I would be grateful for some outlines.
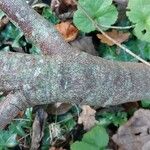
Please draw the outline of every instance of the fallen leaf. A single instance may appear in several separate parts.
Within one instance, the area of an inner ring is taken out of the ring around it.
[[[65,14],[63,13],[74,11],[77,9],[77,4],[76,6],[75,0],[51,0],[51,7],[52,11],[54,11],[56,15]]]
[[[123,108],[124,108],[125,112],[130,112],[134,110],[138,110],[139,108],[140,107],[138,102],[137,101],[135,102],[131,102],[122,104]]]
[[[6,26],[9,22],[9,18],[6,16],[4,16],[0,21],[0,29],[1,29]]]
[[[150,114],[150,110],[138,109],[140,110],[136,111],[131,119],[129,119],[129,121],[118,129],[117,134],[113,135],[112,140],[119,146],[119,150],[149,150],[150,148]]]
[[[19,111],[18,115],[17,116],[17,117],[22,118],[24,114],[24,111]]]
[[[73,106],[69,103],[52,103],[54,104],[50,104],[48,105],[46,110],[48,114],[59,115],[61,115],[69,111],[72,107]]]
[[[59,24],[55,25],[56,29],[60,32],[63,37],[64,37],[65,41],[69,42],[72,41],[77,37],[78,33],[78,29],[71,24],[71,22],[67,21],[66,22],[62,22]]]
[[[94,47],[93,40],[92,42],[92,37],[90,36],[83,36],[85,37],[80,37],[75,40],[69,43],[72,45],[72,46],[78,48],[80,50],[88,53],[95,56],[98,56],[98,54]]]
[[[35,150],[39,149],[40,145],[40,143],[44,134],[45,124],[47,116],[47,113],[41,108],[39,108],[36,113],[36,114],[32,127],[32,139],[31,146],[31,150]]]
[[[82,108],[82,112],[81,112],[79,117],[78,120],[78,124],[83,124],[84,128],[84,130],[89,130],[94,126],[97,121],[96,122],[95,115],[96,111],[89,106],[88,105],[84,105],[80,108]]]
[[[130,33],[125,33],[121,31],[113,30],[112,31],[106,32],[105,33],[109,36],[116,41],[121,44],[122,43],[125,41],[127,41],[129,39]],[[114,43],[102,34],[97,34],[97,36],[101,41],[101,42],[106,44],[110,46],[113,46],[114,44]]]
[[[64,3],[69,6],[76,6],[76,4],[75,0],[63,0]]]

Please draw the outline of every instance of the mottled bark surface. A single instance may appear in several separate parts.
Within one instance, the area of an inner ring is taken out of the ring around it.
[[[117,62],[107,61],[98,57],[92,56],[83,52],[78,53],[78,55],[70,56],[63,55],[49,56],[42,56],[22,54],[9,53],[1,52],[0,59],[0,74],[1,78],[0,83],[0,91],[15,91],[19,90],[22,91],[27,100],[30,105],[47,104],[53,102],[61,102],[86,103],[90,105],[100,105],[98,106],[114,105],[122,103],[146,98],[150,98],[150,68],[145,65],[136,63],[121,63]]]
[[[74,49],[64,42],[57,32],[55,31],[54,27],[33,10],[22,0],[0,0],[0,8],[7,13],[10,18],[17,23],[17,24],[23,31],[25,35],[38,45],[45,54],[54,54],[51,56],[42,56],[22,54],[0,52],[0,91],[9,93],[5,100],[0,103],[0,128],[4,128],[6,124],[10,122],[12,118],[16,116],[19,110],[22,110],[28,107],[37,105],[48,104],[52,102],[66,102],[86,104],[100,106],[115,105],[127,102],[150,98],[150,68],[145,65],[137,63],[128,63],[108,61],[98,57],[92,56]]]
[[[23,100],[19,98],[14,95],[15,99],[17,99],[14,104],[17,107],[7,108],[7,104],[9,100],[13,102],[13,98],[8,100],[1,103],[2,108],[0,112],[0,118],[1,120],[0,127],[3,127],[15,116],[10,114],[17,114],[18,107],[21,109],[25,109],[26,107],[45,104],[48,104],[52,102],[66,102],[86,104],[99,106],[114,105],[131,101],[150,98],[150,68],[146,65],[135,63],[123,63],[117,62],[107,61],[98,57],[95,57],[83,52],[79,52],[79,53],[73,56],[67,55],[69,56],[64,55],[44,56],[10,53],[1,52],[0,59],[0,78],[0,91],[8,92],[13,91],[14,94],[19,91],[24,98]],[[25,102],[27,104],[25,108],[24,106]],[[4,124],[3,120],[7,121]],[[7,118],[5,120],[3,117]],[[8,118],[10,119],[8,122]]]
[[[58,52],[61,53],[68,53],[72,51],[72,47],[64,41],[57,31],[56,31],[54,27],[51,23],[46,20],[35,11],[27,4],[25,0],[0,0],[0,9],[2,9],[11,19],[15,24],[16,25],[21,28],[24,33],[29,39],[35,43],[40,47],[44,54],[57,54]]]

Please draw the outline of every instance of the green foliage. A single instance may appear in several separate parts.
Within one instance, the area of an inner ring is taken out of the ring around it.
[[[59,22],[60,20],[55,16],[50,8],[51,7],[44,7],[43,9],[42,16],[49,21],[54,24],[60,23]]]
[[[108,124],[113,124],[117,127],[123,124],[127,121],[127,114],[128,113],[119,111],[117,112],[105,112],[100,115],[98,120],[99,120],[101,125],[106,126],[110,125]]]
[[[101,43],[98,49],[100,56],[107,59],[121,61],[137,61],[137,59],[136,59],[118,47],[116,46],[111,46],[111,47],[105,44],[103,44]],[[150,60],[150,43],[138,40],[138,39],[134,40],[131,40],[127,42],[126,43],[126,47],[133,50],[131,51],[136,54],[142,58],[146,60]]]
[[[14,147],[15,146],[18,144],[17,139],[16,141],[17,134],[16,134],[11,131],[0,131],[0,150],[1,150]]]
[[[3,30],[0,34],[0,40],[2,41],[7,40],[14,41],[15,40],[17,36],[21,34],[20,32],[21,32],[16,26],[11,23],[10,23],[6,26],[5,30]]]
[[[89,131],[90,132],[85,133],[83,137],[81,142],[78,141],[72,144],[71,146],[71,150],[104,150],[107,145],[108,145],[109,137],[105,129],[106,128],[104,128],[101,126],[96,126]]]
[[[71,113],[67,113],[64,117],[61,117],[62,122],[60,121],[63,128],[67,130],[68,131],[70,131],[75,127],[76,123]]]
[[[92,31],[96,30],[94,23],[86,16],[85,11],[92,19],[92,20],[96,22],[100,25],[105,26],[109,26],[113,24],[114,24],[117,19],[118,12],[117,11],[115,7],[115,6],[112,5],[112,0],[93,0],[95,1],[87,0],[79,0],[79,4],[78,9],[75,13],[73,19],[73,21],[77,28],[82,31],[86,33],[88,33]]]
[[[128,6],[129,12],[128,10],[127,15],[129,19],[129,20],[135,24],[134,32],[137,37],[141,40],[145,41],[150,42],[150,13],[150,0],[129,0]]]
[[[22,138],[26,137],[27,133],[26,132],[27,129],[30,133],[32,126],[32,109],[30,108],[28,108],[25,113],[25,114],[22,119],[19,120],[19,119],[12,122],[11,123],[9,126],[7,131],[3,130],[4,131],[0,131],[0,150],[11,148],[12,148],[19,144],[18,139],[17,141],[18,137],[17,139],[18,136]]]
[[[148,100],[147,98],[146,100],[142,100],[141,103],[142,107],[145,108],[150,108],[150,99]]]
[[[84,34],[96,30],[94,23],[98,23],[100,27],[104,30],[109,29],[103,26],[110,26],[116,22],[118,13],[114,5],[112,5],[112,0],[79,0],[79,4],[78,9],[75,13],[73,19],[74,23]],[[143,59],[150,60],[150,41],[150,0],[129,0],[128,8],[131,9],[126,13],[130,21],[135,24],[134,34],[141,40],[138,40],[133,37],[129,41],[125,43],[128,48],[133,50],[133,52],[143,58]],[[95,127],[88,132],[84,134],[82,141],[77,141],[71,145],[71,150],[104,150],[108,144],[109,138],[107,132],[103,126],[107,127],[111,124],[115,125],[116,127],[120,126],[127,121],[127,113],[117,110],[117,112],[106,112],[106,111],[98,116],[97,119],[100,125]],[[8,127],[8,131],[0,131],[0,150],[5,149],[12,148],[19,144],[19,138],[26,142],[27,141],[27,145],[30,145],[31,139],[30,135],[32,128],[32,109],[27,109],[24,116],[20,119],[14,120]],[[41,50],[28,40],[24,38],[23,33],[16,26],[9,22],[4,29],[0,33],[0,50],[10,51],[10,46],[4,44],[9,42],[12,48],[19,48],[26,47],[29,53],[34,54],[42,54]],[[77,114],[74,115],[69,112],[65,113],[66,114],[56,116],[51,122],[55,122],[56,127],[60,128],[59,137],[54,137],[54,139],[50,133],[49,123],[46,123],[43,140],[41,142],[41,150],[49,149],[51,141],[58,139],[75,128],[76,122],[74,116],[77,116]],[[128,61],[137,61],[137,60],[116,46],[111,47],[105,44],[100,43],[99,49],[100,56],[111,60]],[[42,7],[42,16],[50,22],[56,25],[60,21],[52,12],[50,8],[46,6],[47,7]],[[141,103],[142,107],[146,108],[150,108],[150,100],[142,100]],[[0,10],[0,19],[6,15]],[[91,21],[85,13],[85,12],[93,19]],[[3,97],[3,94],[0,94],[0,101]],[[123,20],[123,23],[125,24],[128,22]]]
[[[18,48],[23,47],[27,45],[26,41],[24,41],[22,37],[23,37],[23,32],[21,30],[11,23],[8,23],[4,30],[0,32],[0,40],[3,44],[3,41],[5,44],[5,42],[7,43],[6,41],[10,41],[8,42],[9,44],[10,43],[12,48]],[[9,46],[6,44],[6,46],[2,45],[0,45],[1,47],[0,49],[4,51],[10,51],[10,46]]]
[[[48,150],[50,146],[50,139],[51,141],[50,134],[48,126],[47,128],[45,128],[43,137],[41,143],[41,150]],[[46,124],[46,126],[47,126],[47,125]]]

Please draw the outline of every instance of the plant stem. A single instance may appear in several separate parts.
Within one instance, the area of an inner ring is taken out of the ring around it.
[[[135,25],[127,26],[121,27],[123,26],[109,26],[101,25],[101,27],[114,29],[118,29],[123,30],[130,29],[135,27]]]

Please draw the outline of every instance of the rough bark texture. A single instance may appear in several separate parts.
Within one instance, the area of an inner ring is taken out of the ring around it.
[[[145,65],[137,63],[128,63],[108,61],[98,57],[92,56],[86,53],[76,50],[72,48],[62,40],[59,35],[55,30],[53,26],[43,19],[22,0],[0,0],[0,8],[7,13],[10,18],[17,23],[24,32],[26,36],[36,43],[46,54],[56,54],[51,56],[42,56],[22,54],[1,52],[0,59],[0,91],[2,91],[10,93],[3,102],[0,103],[0,128],[4,128],[18,112],[21,109],[31,106],[46,104],[53,102],[67,102],[101,106],[115,105],[127,102],[150,98],[150,68]]]
[[[34,56],[22,54],[9,53],[1,52],[0,59],[0,78],[1,76],[0,85],[0,91],[13,91],[14,93],[17,91],[21,91],[22,97],[26,97],[23,99],[25,100],[19,99],[13,103],[17,106],[15,108],[19,107],[20,109],[27,108],[22,106],[27,102],[28,106],[33,106],[37,105],[48,104],[52,102],[66,102],[77,103],[102,106],[111,105],[116,105],[122,103],[141,99],[150,98],[150,68],[145,65],[141,64],[133,63],[123,63],[108,61],[102,59],[97,57],[92,56],[81,51],[78,55],[70,56],[63,55],[49,56]],[[7,109],[2,109],[0,113],[3,114],[7,112]],[[4,116],[7,118],[13,116],[9,115],[10,116],[1,115],[0,117]],[[9,113],[13,111],[9,109]],[[4,106],[6,105],[4,100]]]
[[[40,47],[44,54],[57,54],[58,52],[61,53],[68,53],[72,51],[72,47],[64,41],[57,31],[56,31],[54,27],[51,23],[46,20],[35,11],[32,9],[30,7],[26,2],[25,0],[0,0],[0,9],[2,9],[11,19],[15,24],[16,25],[21,28],[24,33],[29,39],[35,43]]]

